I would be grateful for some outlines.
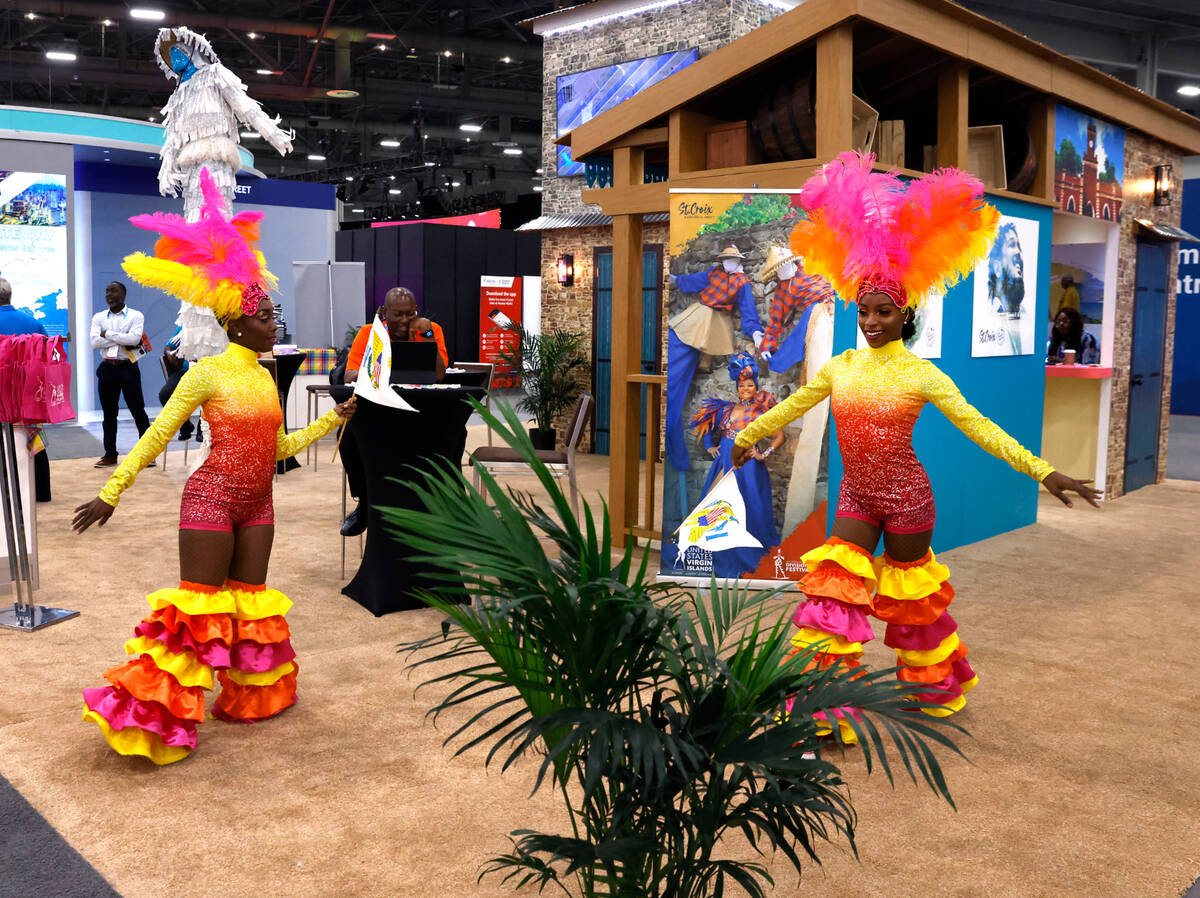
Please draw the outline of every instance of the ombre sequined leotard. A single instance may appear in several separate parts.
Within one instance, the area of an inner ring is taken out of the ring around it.
[[[827,362],[810,382],[741,431],[734,442],[745,448],[782,428],[829,395],[845,472],[836,514],[866,520],[897,533],[923,532],[934,527],[934,504],[929,480],[912,447],[912,430],[925,404],[930,401],[957,427],[983,449],[1039,482],[1055,469],[1031,453],[966,401],[951,379],[926,360],[910,353],[898,339],[878,349],[849,350]]]
[[[211,451],[204,464],[189,477],[181,501],[181,529],[231,530],[236,527],[274,523],[271,500],[275,461],[294,455],[336,428],[340,419],[332,410],[302,430],[285,434],[277,389],[269,372],[258,363],[255,352],[232,342],[222,354],[204,359],[190,367],[159,416],[107,482],[99,497],[115,507],[121,493],[132,484],[138,472],[157,457],[189,416],[200,406],[211,433]]]

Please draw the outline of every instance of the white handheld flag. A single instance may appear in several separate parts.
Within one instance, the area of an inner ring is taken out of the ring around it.
[[[678,548],[681,559],[688,547],[693,545],[710,552],[742,547],[762,547],[762,543],[746,530],[745,503],[739,489],[734,470],[731,469],[715,483],[708,493],[684,520],[678,531]]]
[[[355,396],[380,404],[408,411],[417,410],[395,392],[390,385],[391,359],[391,342],[386,326],[379,318],[375,318],[359,370],[355,388]]]

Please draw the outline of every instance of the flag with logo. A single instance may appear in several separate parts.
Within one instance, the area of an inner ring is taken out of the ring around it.
[[[403,410],[416,412],[415,408],[403,399],[390,385],[391,359],[391,341],[385,324],[378,317],[373,320],[372,329],[367,343],[355,386],[355,396],[380,404]]]
[[[694,546],[709,552],[744,547],[762,547],[762,543],[747,530],[745,503],[739,488],[735,471],[731,469],[717,481],[693,511],[685,518],[678,531],[678,555],[681,559],[689,547]]]

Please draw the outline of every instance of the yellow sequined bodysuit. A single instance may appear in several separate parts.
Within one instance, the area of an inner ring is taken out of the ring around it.
[[[893,532],[920,532],[933,527],[934,509],[930,482],[912,447],[912,430],[925,404],[931,402],[970,439],[1017,470],[1041,482],[1055,468],[1026,449],[966,401],[951,379],[928,361],[910,353],[898,339],[878,349],[849,350],[830,360],[806,385],[741,431],[734,442],[745,448],[776,432],[829,395],[845,471],[837,514],[871,521]]]
[[[121,494],[148,463],[156,458],[189,416],[200,406],[211,432],[211,452],[202,466],[188,478],[181,505],[181,526],[190,529],[230,530],[235,526],[272,522],[270,505],[275,461],[293,456],[337,427],[340,419],[332,410],[301,430],[285,434],[277,389],[269,372],[258,363],[256,353],[237,344],[230,344],[224,353],[197,361],[185,374],[159,416],[107,482],[99,497],[115,507]]]

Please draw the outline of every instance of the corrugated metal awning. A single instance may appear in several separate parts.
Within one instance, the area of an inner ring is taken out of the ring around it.
[[[611,225],[613,220],[611,216],[600,213],[582,213],[573,215],[555,214],[543,215],[516,228],[517,231],[533,231],[576,228]],[[652,213],[643,215],[643,223],[666,222],[670,220],[670,214],[665,213]]]
[[[1182,229],[1166,223],[1156,222],[1149,219],[1135,219],[1141,230],[1150,236],[1160,240],[1175,241],[1184,241],[1199,242],[1199,238]]]

